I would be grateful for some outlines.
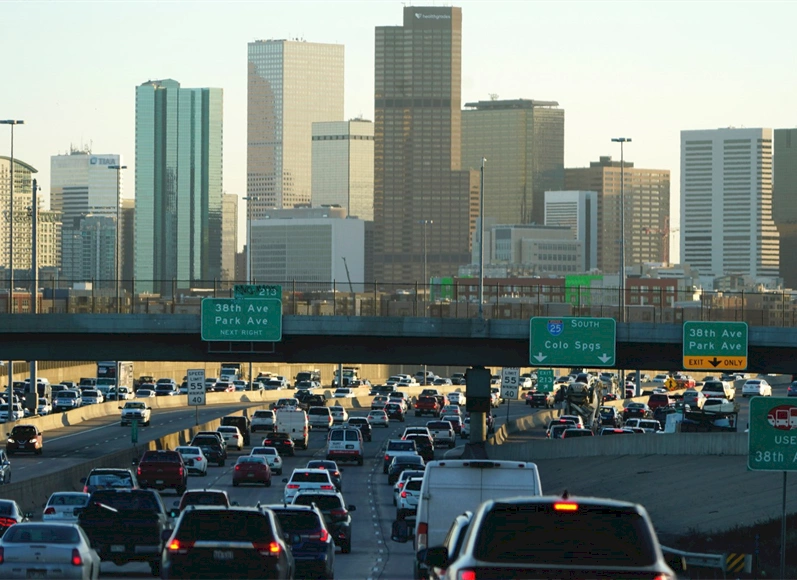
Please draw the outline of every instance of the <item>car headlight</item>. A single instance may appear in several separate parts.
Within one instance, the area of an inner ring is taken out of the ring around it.
[[[8,443],[15,443],[15,440],[13,438],[9,438],[8,441]]]
[[[33,444],[37,443],[37,439],[34,438],[29,441],[29,443],[33,443]]]

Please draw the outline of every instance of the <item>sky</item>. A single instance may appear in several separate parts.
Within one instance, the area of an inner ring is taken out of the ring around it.
[[[672,229],[679,226],[680,130],[728,127],[797,127],[797,54],[794,43],[795,2],[645,1],[470,1],[457,2],[463,11],[462,102],[485,100],[495,93],[502,99],[520,98],[557,101],[565,111],[565,167],[584,167],[604,154],[619,159],[619,145],[611,143],[611,137],[628,137],[624,158],[638,167],[672,170]],[[224,89],[224,192],[244,196],[246,184],[246,130],[247,42],[259,39],[294,38],[345,45],[345,116],[373,119],[374,27],[402,24],[402,5],[452,5],[443,2],[345,1],[115,1],[7,1],[0,1],[0,119],[23,119],[26,125],[15,129],[15,156],[37,168],[39,184],[48,199],[50,156],[89,145],[94,153],[120,153],[127,167],[123,197],[134,197],[135,86],[149,80],[174,78],[184,87],[219,87]],[[9,127],[0,125],[0,156],[10,153]],[[244,242],[243,207],[239,209],[239,248]],[[672,234],[672,259],[678,259],[677,233]]]

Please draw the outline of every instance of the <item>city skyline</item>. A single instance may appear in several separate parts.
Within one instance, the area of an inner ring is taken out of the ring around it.
[[[639,167],[657,167],[672,170],[672,228],[678,227],[680,131],[733,126],[787,128],[795,125],[790,96],[797,87],[797,80],[783,72],[790,69],[789,24],[797,13],[792,3],[726,3],[719,12],[716,3],[576,3],[459,2],[463,15],[463,102],[486,100],[492,92],[504,99],[521,98],[558,101],[567,112],[565,167],[584,167],[602,155],[620,156],[610,139],[620,135],[633,138],[625,157]],[[248,42],[262,38],[303,38],[312,42],[342,43],[346,48],[345,118],[373,118],[374,29],[395,20],[402,7],[399,2],[260,3],[116,3],[99,12],[95,3],[11,2],[0,5],[0,14],[13,21],[36,23],[37,40],[32,41],[24,26],[8,28],[0,39],[0,48],[8,55],[25,45],[26,59],[12,59],[6,71],[12,89],[4,91],[1,117],[23,119],[27,122],[16,131],[16,157],[40,169],[39,180],[46,198],[50,188],[49,157],[63,151],[65,144],[92,143],[95,151],[118,151],[134,171],[134,87],[144,78],[178,78],[188,86],[217,86],[225,89],[225,192],[243,196],[246,190],[246,83],[245,56]],[[140,35],[118,34],[129,27],[145,34],[159,30],[162,20],[171,22],[170,35],[148,34],[148,43],[139,43]],[[94,44],[106,47],[100,59],[73,38],[90,38]],[[8,155],[8,134],[0,130],[0,154]],[[218,27],[219,19],[238,22],[235,27]]]

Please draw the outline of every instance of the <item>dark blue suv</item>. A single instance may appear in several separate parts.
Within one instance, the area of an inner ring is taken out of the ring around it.
[[[263,506],[273,511],[286,537],[286,543],[290,544],[295,563],[295,573],[297,578],[317,578],[330,579],[334,577],[335,542],[326,525],[324,516],[318,507],[306,505],[292,505],[274,504]]]

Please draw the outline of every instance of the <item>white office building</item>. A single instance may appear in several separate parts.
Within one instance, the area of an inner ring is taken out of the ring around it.
[[[779,237],[772,218],[772,186],[773,130],[764,128],[729,128],[713,130],[690,130],[681,132],[681,240],[682,261],[698,271],[705,287],[711,288],[714,278],[731,274],[749,275],[755,279],[769,279],[779,277]]]
[[[575,239],[579,240],[583,249],[583,260],[580,271],[585,272],[597,268],[598,252],[598,220],[597,191],[546,191],[544,201],[544,222],[546,226],[566,226],[572,229]]]
[[[270,210],[264,212],[263,218],[251,222],[252,264],[252,283],[269,283],[295,286],[300,291],[348,289],[349,278],[355,292],[362,292],[365,278],[365,221],[347,216],[345,209],[334,207]]]
[[[318,122],[312,124],[312,206],[337,205],[346,209],[349,215],[367,221],[373,221],[374,189],[374,125],[369,121],[358,119],[348,121],[336,122]]]
[[[117,154],[94,154],[88,149],[82,150],[72,149],[69,154],[51,156],[50,210],[60,212],[64,227],[72,227],[75,219],[88,215],[116,217],[117,205],[117,171],[109,167],[121,165],[121,157]],[[119,172],[119,196],[123,192],[124,170]]]

